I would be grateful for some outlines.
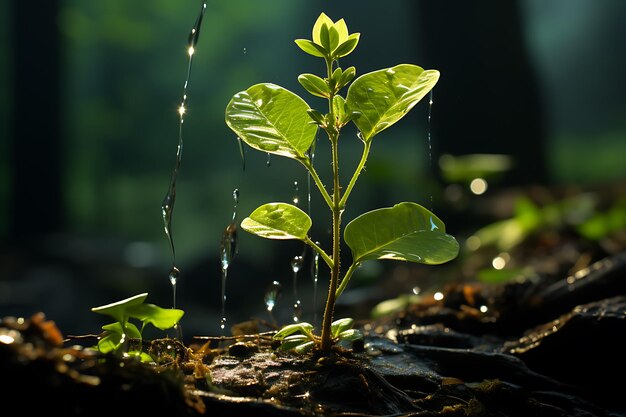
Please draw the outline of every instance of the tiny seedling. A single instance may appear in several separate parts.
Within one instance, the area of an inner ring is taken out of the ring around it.
[[[143,331],[147,325],[151,324],[160,330],[166,330],[175,326],[183,316],[184,312],[178,309],[165,309],[153,304],[144,303],[149,293],[143,293],[132,297],[106,305],[92,308],[91,311],[112,317],[115,322],[102,326],[104,334],[98,341],[97,348],[102,353],[119,352],[123,346],[127,346],[131,339],[139,342],[139,349],[128,349],[127,355],[140,357],[141,361],[150,361],[154,360],[149,355],[141,350],[141,342]],[[131,318],[139,320],[142,324],[140,329],[128,319]]]
[[[312,95],[326,99],[328,104],[326,113],[313,109],[298,95],[275,84],[265,83],[255,85],[234,95],[226,109],[226,123],[242,141],[257,150],[294,159],[306,168],[330,210],[332,218],[332,248],[328,253],[308,236],[312,221],[309,215],[294,205],[278,202],[263,204],[241,222],[242,229],[265,238],[282,240],[293,239],[302,241],[313,248],[330,268],[330,281],[320,337],[313,334],[313,325],[302,323],[288,326],[276,334],[286,348],[305,350],[316,347],[326,354],[338,340],[358,337],[360,333],[345,326],[351,319],[333,321],[334,306],[356,269],[366,260],[387,259],[439,265],[456,257],[459,249],[457,241],[445,232],[445,224],[427,209],[415,203],[405,202],[365,213],[354,219],[344,229],[344,239],[352,254],[352,263],[342,277],[340,257],[341,221],[349,197],[367,161],[373,138],[397,122],[431,90],[439,79],[439,72],[406,63],[365,74],[355,79],[356,71],[354,66],[343,70],[339,65],[339,59],[348,56],[356,47],[360,38],[359,32],[350,34],[344,20],[333,21],[322,12],[312,28],[312,40],[299,39],[294,42],[307,54],[324,59],[326,78],[309,73],[299,75],[298,82]],[[339,172],[339,140],[342,129],[351,122],[358,128],[357,138],[363,143],[362,156],[347,185],[341,186]],[[311,152],[318,129],[325,131],[330,143],[332,167],[332,187],[328,191],[313,164]],[[341,90],[349,85],[346,96],[340,94]]]

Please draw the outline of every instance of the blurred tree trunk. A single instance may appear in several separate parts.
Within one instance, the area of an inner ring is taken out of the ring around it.
[[[443,153],[458,155],[477,153],[499,153],[513,155],[515,167],[507,178],[508,185],[546,182],[544,116],[537,84],[524,42],[518,1],[489,0],[477,2],[421,1],[415,3],[418,31],[426,56],[420,61],[425,67],[441,70],[441,78],[434,92],[434,103],[432,117],[433,155],[436,159]]]
[[[12,7],[13,14],[14,94],[11,158],[13,176],[9,238],[12,243],[26,243],[35,238],[60,230],[62,218],[61,159],[62,143],[60,131],[60,37],[58,21],[60,2],[56,0],[48,0],[36,3],[20,0],[14,0]]]

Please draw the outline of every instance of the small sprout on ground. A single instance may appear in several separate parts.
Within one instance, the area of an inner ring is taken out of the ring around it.
[[[124,353],[131,356],[137,356],[143,361],[153,361],[152,357],[141,350],[141,343],[143,331],[148,323],[161,330],[172,328],[178,323],[184,314],[183,310],[175,309],[165,309],[153,304],[144,303],[149,293],[144,293],[106,305],[92,308],[91,311],[109,316],[117,321],[103,326],[104,334],[98,342],[97,349],[102,353],[121,352],[123,346],[128,346],[131,339],[139,342],[138,349],[130,348]],[[140,329],[134,324],[128,321],[131,318],[139,320],[142,324]]]
[[[285,326],[272,337],[282,342],[279,349],[284,351],[293,350],[298,353],[303,353],[308,351],[320,343],[320,338],[313,333],[313,327],[310,323],[302,322]],[[359,330],[353,328],[354,320],[350,318],[345,318],[334,321],[331,325],[332,343],[337,343],[341,341],[354,341],[362,338],[363,336]]]

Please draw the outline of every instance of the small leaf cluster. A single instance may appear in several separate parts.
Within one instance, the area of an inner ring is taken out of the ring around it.
[[[292,350],[298,353],[304,353],[312,349],[318,343],[320,338],[313,333],[314,327],[309,323],[303,322],[285,326],[272,337],[276,340],[282,341],[279,349],[287,351]],[[352,318],[345,318],[334,321],[331,325],[331,335],[333,344],[341,341],[353,341],[364,338],[362,334],[358,329],[353,329],[354,321]]]
[[[326,14],[322,13],[315,23],[312,32],[312,40],[300,39],[295,40],[296,44],[305,52],[311,55],[324,58],[328,60],[336,60],[349,54],[356,48],[360,37],[360,33],[349,34],[346,23],[343,18],[334,23]]]
[[[149,324],[161,330],[166,330],[175,326],[185,313],[180,309],[165,309],[153,304],[145,303],[148,293],[143,293],[132,297],[99,307],[94,307],[90,311],[112,317],[115,322],[102,326],[105,334],[98,340],[97,349],[102,353],[117,352],[132,340],[139,342],[138,346],[140,347],[144,329]],[[130,349],[125,353],[132,356],[138,356],[143,361],[152,361],[151,357],[140,349]],[[141,328],[128,320],[132,318],[141,322]]]

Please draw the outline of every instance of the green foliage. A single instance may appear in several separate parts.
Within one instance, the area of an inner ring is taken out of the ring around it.
[[[92,308],[93,312],[110,316],[117,321],[103,326],[104,334],[98,342],[97,347],[101,353],[117,352],[132,339],[141,342],[143,330],[148,323],[160,329],[165,330],[174,327],[180,320],[184,314],[183,310],[173,309],[165,309],[155,305],[144,303],[149,293],[143,293],[138,295],[106,305]],[[128,349],[127,354],[137,356],[143,361],[151,361],[152,357],[141,351],[140,344],[138,349]],[[131,318],[139,320],[142,324],[141,330],[134,324],[128,321]]]
[[[259,207],[248,217],[242,221],[241,225],[242,229],[259,236],[271,239],[292,239],[305,240],[308,232],[312,224],[311,220],[307,214],[296,206],[284,203],[269,203]]]
[[[348,108],[361,114],[355,121],[364,141],[369,141],[372,137],[391,126],[399,120],[409,111],[432,89],[439,79],[439,72],[435,70],[425,70],[415,65],[402,64],[391,68],[375,71],[364,75],[356,79],[349,87],[346,102]]]
[[[393,207],[375,210],[357,217],[345,227],[344,238],[352,253],[352,263],[341,279],[340,258],[341,218],[349,196],[367,160],[373,137],[401,119],[433,88],[439,78],[439,71],[425,70],[415,65],[404,64],[362,75],[355,79],[356,70],[353,66],[343,70],[337,60],[350,54],[356,47],[360,38],[360,33],[350,34],[343,18],[334,22],[322,12],[312,28],[312,40],[296,39],[296,43],[304,52],[323,59],[326,65],[326,78],[307,73],[299,76],[298,81],[309,94],[329,100],[327,114],[312,108],[296,94],[274,84],[258,84],[234,95],[226,109],[226,123],[243,141],[253,148],[294,159],[306,167],[332,214],[333,236],[332,251],[327,253],[308,236],[312,223],[308,215],[296,207],[285,203],[263,204],[241,223],[243,229],[264,238],[301,240],[316,250],[331,270],[330,288],[320,337],[316,336],[310,323],[302,323],[286,326],[274,338],[281,340],[283,349],[301,352],[317,346],[326,353],[338,340],[352,340],[362,337],[360,331],[352,329],[352,319],[333,320],[333,311],[336,298],[341,294],[357,267],[364,261],[375,259],[389,259],[431,264],[444,263],[456,257],[459,248],[455,238],[445,233],[444,223],[428,210],[414,203],[400,203]],[[357,126],[364,152],[347,186],[342,187],[339,181],[338,143],[342,128],[351,121]],[[333,174],[331,192],[327,190],[308,156],[318,128],[326,132],[331,145]],[[346,97],[340,96],[340,90],[349,85]]]
[[[282,341],[280,349],[287,351],[292,350],[298,353],[303,353],[312,349],[316,344],[320,342],[320,338],[313,333],[314,327],[309,323],[304,322],[285,326],[278,332],[274,335],[274,339]],[[364,336],[359,330],[352,328],[354,323],[353,319],[349,318],[342,318],[331,323],[331,338],[333,343],[344,341],[352,341],[360,339]]]
[[[405,202],[396,205],[391,208],[384,208],[371,211],[356,218],[347,225],[344,232],[344,240],[352,252],[353,262],[358,263],[368,260],[381,259],[388,259],[429,264],[440,264],[448,261],[457,255],[459,248],[458,244],[452,236],[445,234],[445,225],[439,218],[423,207],[414,203]]]

